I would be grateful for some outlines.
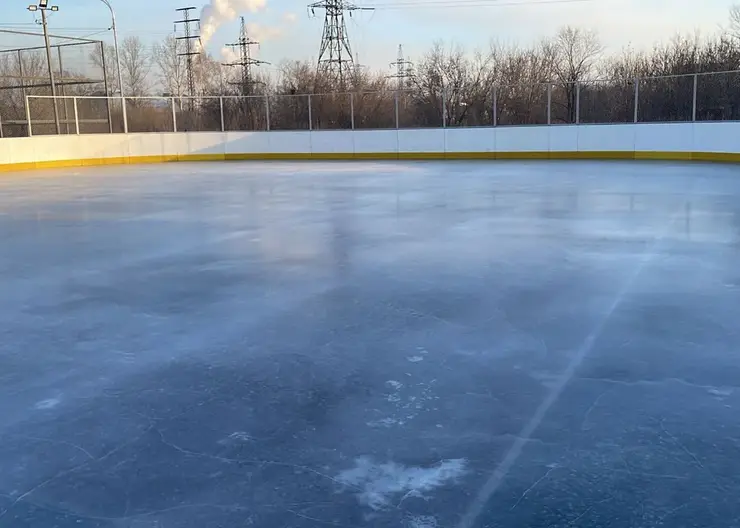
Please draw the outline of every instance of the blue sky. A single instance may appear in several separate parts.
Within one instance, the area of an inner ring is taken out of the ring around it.
[[[348,29],[355,52],[361,62],[375,69],[383,68],[395,58],[398,44],[402,44],[412,59],[425,51],[436,40],[459,43],[469,49],[486,48],[493,39],[508,43],[528,44],[557,31],[559,27],[568,24],[597,31],[608,51],[617,51],[628,44],[638,48],[651,47],[655,42],[669,40],[674,34],[698,31],[704,35],[715,32],[728,21],[727,13],[734,0],[592,0],[581,3],[541,4],[469,8],[432,8],[428,6],[406,9],[359,12],[348,20]],[[324,13],[317,11],[315,19],[310,17],[304,0],[267,0],[266,8],[257,13],[246,13],[255,37],[262,42],[259,57],[277,64],[282,59],[315,59],[321,35]],[[136,35],[148,41],[160,40],[173,31],[173,22],[177,16],[174,10],[188,3],[201,9],[205,0],[112,0],[117,12],[120,36]],[[107,10],[99,0],[55,0],[61,10],[49,21],[52,32],[85,36],[102,31],[93,38],[110,39],[110,33],[104,31],[110,22]],[[34,30],[33,15],[26,10],[29,0],[0,0],[0,28]],[[236,40],[239,24],[235,21],[222,26],[207,48],[219,56],[222,44]],[[366,0],[362,5],[373,6],[390,0]],[[12,45],[12,40],[5,34],[0,40],[2,46]]]

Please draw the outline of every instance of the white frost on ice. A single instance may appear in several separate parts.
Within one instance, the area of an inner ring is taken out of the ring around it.
[[[397,381],[393,380],[386,381],[386,385],[396,390],[400,390],[403,386],[403,384]]]
[[[715,396],[724,397],[729,396],[733,393],[733,389],[729,388],[712,388],[707,390],[709,393]]]
[[[405,498],[414,496],[423,498],[425,494],[450,482],[454,482],[466,473],[466,459],[456,459],[444,460],[435,466],[427,468],[419,467],[408,467],[391,462],[382,464],[375,463],[369,457],[360,457],[355,462],[355,467],[341,472],[336,478],[338,482],[357,490],[358,500],[363,504],[375,510],[380,510],[396,504]]]
[[[409,519],[409,528],[438,528],[438,523],[436,517],[430,516],[421,515],[419,516],[414,516]]]
[[[396,420],[393,418],[383,418],[383,419],[366,423],[370,427],[379,428],[377,427],[390,428],[396,425],[402,425],[406,422]]]
[[[34,407],[39,410],[46,410],[55,408],[60,403],[60,399],[56,398],[52,398],[37,402]]]
[[[254,441],[253,437],[247,433],[242,431],[238,431],[231,434],[226,438],[219,441],[219,444],[240,443],[244,443]]]
[[[416,363],[423,361],[425,359],[421,356],[409,356],[411,357],[407,357],[407,359],[409,362]]]

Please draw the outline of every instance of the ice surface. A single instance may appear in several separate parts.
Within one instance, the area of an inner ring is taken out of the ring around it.
[[[736,490],[740,485],[740,382],[740,170],[734,165],[655,163],[484,162],[290,163],[177,164],[21,173],[0,177],[0,527],[169,527],[238,526],[306,528],[320,526],[425,527],[734,526],[740,516]]]

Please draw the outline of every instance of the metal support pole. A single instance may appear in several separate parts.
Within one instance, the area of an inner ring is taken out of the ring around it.
[[[30,101],[30,96],[26,96],[25,99],[26,112],[27,126],[28,137],[32,137],[32,124],[31,120]]]
[[[551,126],[551,114],[552,92],[552,84],[548,84],[547,87],[547,124]]]
[[[113,134],[113,125],[112,118],[110,93],[109,89],[109,85],[107,79],[107,68],[106,64],[107,64],[104,44],[102,42],[100,43],[101,49],[101,53],[102,63],[104,74],[104,89],[106,96],[105,102],[108,119],[109,127],[109,133]]]
[[[127,115],[122,82],[121,65],[116,21],[115,12],[109,0],[101,0],[108,8],[111,14],[111,28],[113,32],[116,60],[118,80],[118,86],[122,104],[123,123],[124,133],[128,133],[128,126]],[[107,78],[107,70],[103,72]]]
[[[639,95],[639,79],[635,78],[634,83],[635,83],[634,100],[634,115],[633,122],[636,123],[638,122],[638,117]]]
[[[46,13],[46,9],[41,9],[42,24],[45,42],[49,78],[51,86],[51,91],[53,99],[53,104],[56,132],[57,135],[61,134],[60,121],[56,96],[57,96],[52,60],[51,47],[48,30],[48,26]]]
[[[354,101],[354,94],[352,91],[350,94],[350,100],[351,120],[351,125],[353,131],[355,128],[355,122]]]
[[[176,106],[176,102],[174,97],[171,98],[172,112],[173,128],[173,132],[177,132],[177,125]]]
[[[697,104],[698,82],[698,74],[694,74],[693,79],[693,90],[692,113],[692,121],[695,122],[697,118]]]
[[[266,130],[270,132],[270,113],[269,100],[269,96],[266,95],[265,98],[266,119]]]
[[[221,132],[225,132],[224,106],[223,97],[224,96],[220,96],[219,98],[220,110],[221,128]]]
[[[400,129],[399,116],[399,95],[398,91],[396,91],[394,99],[395,111],[395,125],[396,129]]]
[[[498,113],[497,102],[497,87],[495,86],[494,85],[492,93],[493,103],[493,127],[497,126],[498,118],[497,111]]]
[[[308,94],[308,113],[309,127],[309,131],[313,130],[312,113],[312,103],[311,94]]]
[[[0,114],[0,138],[4,138],[4,135],[2,121],[2,117]]]
[[[581,86],[580,82],[576,82],[576,99],[575,104],[576,102],[575,115],[575,122],[576,124],[580,124],[580,108],[581,90]]]
[[[22,51],[18,49],[18,64],[21,87],[23,102],[24,106],[26,106],[23,110],[27,110],[27,105],[28,104],[27,97],[27,93],[25,85],[24,71],[23,64]],[[30,127],[30,122],[31,121],[27,122],[27,127]]]
[[[67,105],[66,93],[63,81],[60,81],[60,90],[61,100],[63,104],[63,115],[65,127],[65,132],[68,136],[70,132],[69,123],[69,115]],[[63,70],[62,51],[61,47],[57,48],[58,53],[59,67],[59,79],[63,79],[64,75]]]
[[[77,102],[78,98],[77,97],[73,97],[74,114],[75,126],[76,135],[80,135],[80,126],[78,112],[78,106]]]

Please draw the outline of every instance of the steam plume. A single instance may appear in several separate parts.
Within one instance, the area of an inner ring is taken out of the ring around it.
[[[210,4],[205,6],[202,10],[200,18],[201,20],[200,26],[201,42],[204,47],[207,44],[220,26],[224,23],[235,19],[239,14],[247,11],[252,12],[256,12],[262,9],[266,6],[266,0],[210,0]]]

